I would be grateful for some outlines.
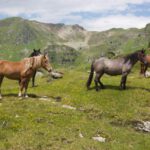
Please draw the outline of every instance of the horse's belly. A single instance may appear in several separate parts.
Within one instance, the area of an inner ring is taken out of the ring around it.
[[[106,74],[114,76],[112,75],[121,75],[122,73],[122,69],[120,67],[119,69],[115,68],[106,68],[105,71]]]
[[[15,80],[19,80],[20,78],[20,74],[16,74],[14,73],[12,74],[6,74],[5,77],[9,79]]]

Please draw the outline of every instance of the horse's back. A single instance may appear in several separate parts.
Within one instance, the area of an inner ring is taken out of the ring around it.
[[[8,78],[12,79],[16,79],[20,78],[21,68],[22,70],[21,63],[22,62],[13,62],[5,60],[0,60],[0,75],[6,76]]]
[[[111,75],[118,75],[122,74],[122,70],[124,63],[124,59],[122,58],[114,59],[110,59],[104,57],[97,59],[95,62],[95,71],[97,72],[101,72]]]
[[[98,72],[104,69],[104,64],[105,66],[104,62],[106,58],[107,59],[108,58],[102,57],[100,58],[95,60],[93,64],[95,72]]]

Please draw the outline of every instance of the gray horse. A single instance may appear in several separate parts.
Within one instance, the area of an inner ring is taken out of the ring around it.
[[[126,89],[126,84],[127,76],[130,72],[135,63],[139,60],[145,64],[146,63],[144,59],[145,55],[145,50],[139,50],[135,52],[128,55],[127,56],[115,59],[110,59],[103,57],[100,58],[92,62],[91,69],[91,71],[86,85],[89,90],[90,84],[91,84],[94,72],[94,70],[96,74],[95,77],[95,87],[97,92],[99,90],[98,83],[100,84],[101,88],[104,88],[104,86],[102,82],[100,80],[104,73],[105,73],[112,76],[118,75],[122,75],[121,83],[120,84],[120,88],[122,89]]]

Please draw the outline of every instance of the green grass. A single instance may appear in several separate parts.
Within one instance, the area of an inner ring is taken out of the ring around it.
[[[64,69],[64,78],[47,82],[48,78],[38,77],[37,80],[38,87],[32,88],[29,85],[28,93],[34,97],[26,99],[22,99],[17,98],[18,89],[18,85],[16,81],[9,80],[5,79],[2,87],[3,99],[0,104],[0,149],[4,150],[8,149],[13,150],[50,150],[48,149],[57,150],[135,150],[148,150],[150,143],[150,134],[136,131],[131,123],[132,121],[139,120],[150,120],[150,79],[141,78],[137,69],[134,70],[129,76],[127,82],[127,90],[121,92],[119,89],[120,76],[114,77],[110,77],[106,75],[101,79],[106,86],[106,89],[96,92],[94,89],[87,91],[85,84],[88,77],[87,69],[69,69],[71,70]],[[106,138],[106,142],[102,143],[92,140],[92,137],[99,134]],[[70,110],[62,107],[63,104],[70,105],[77,108],[76,110]],[[42,96],[48,96],[50,100],[45,101],[40,98]],[[56,102],[55,98],[60,97],[61,101],[60,102]],[[84,137],[80,138],[78,133],[82,133]],[[90,86],[94,88],[94,83]]]

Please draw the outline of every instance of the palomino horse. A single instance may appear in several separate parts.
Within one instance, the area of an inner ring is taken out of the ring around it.
[[[98,91],[99,90],[98,83],[100,84],[101,88],[104,88],[104,86],[100,79],[103,75],[105,73],[112,76],[115,75],[122,75],[121,83],[120,84],[120,88],[122,89],[126,89],[126,84],[127,76],[130,72],[135,63],[139,60],[144,63],[145,63],[144,59],[145,55],[145,51],[144,50],[141,50],[137,51],[124,57],[115,59],[112,60],[104,57],[102,57],[94,61],[93,62],[91,66],[91,71],[87,82],[87,86],[88,90],[92,81],[94,70],[96,74],[95,78],[94,82],[95,80],[96,91]]]
[[[144,58],[147,63],[145,64],[141,62],[141,69],[140,74],[145,76],[145,74],[147,70],[148,67],[150,67],[150,55],[146,55],[145,58]]]
[[[32,57],[41,55],[41,53],[40,49],[36,50],[37,49],[33,49],[33,51],[30,55],[29,57]],[[32,77],[32,87],[35,87],[35,78],[37,70],[35,70]]]
[[[23,96],[28,97],[27,94],[27,90],[29,81],[36,69],[41,68],[41,67],[50,72],[52,71],[52,68],[49,62],[49,59],[47,54],[43,54],[45,55],[41,55],[29,58],[24,58],[22,61],[18,62],[12,62],[4,60],[0,60],[0,98],[2,98],[1,93],[1,85],[4,77],[6,77],[10,79],[17,80],[19,81],[20,88],[18,96],[20,97]],[[23,91],[24,89],[24,93],[23,95]]]

